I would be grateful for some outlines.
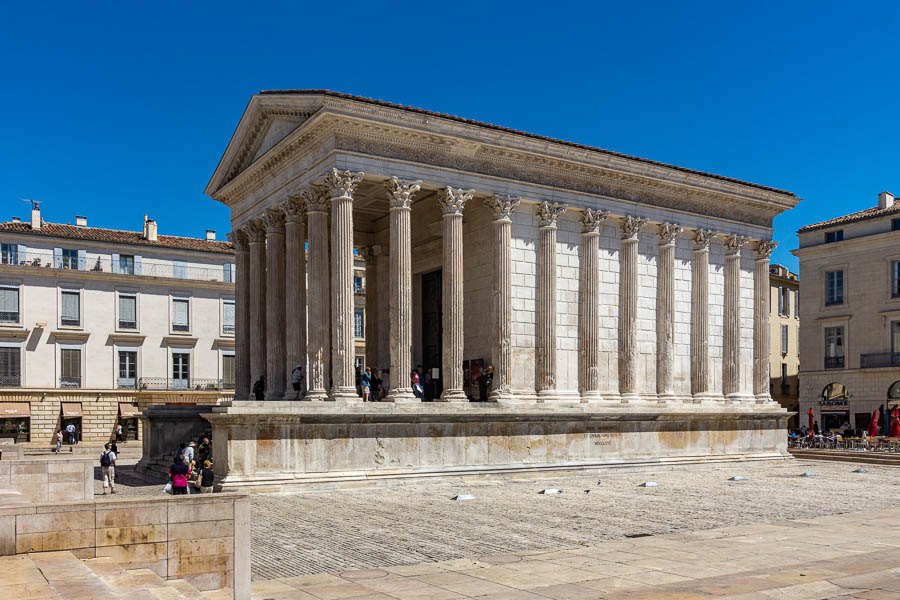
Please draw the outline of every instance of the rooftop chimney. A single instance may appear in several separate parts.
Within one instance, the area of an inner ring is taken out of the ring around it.
[[[143,239],[153,242],[157,242],[157,225],[155,220],[148,219],[148,217],[145,213],[144,218]]]
[[[77,216],[76,214],[76,226],[81,227],[87,227],[87,217],[85,216]]]
[[[894,196],[889,192],[885,191],[878,194],[878,206],[880,209],[884,209],[892,207],[894,203]]]
[[[215,241],[216,239],[216,232],[215,230],[207,229],[206,232],[206,240],[209,241]]]
[[[40,210],[37,202],[32,202],[31,219],[31,230],[40,230],[41,228],[42,222]]]

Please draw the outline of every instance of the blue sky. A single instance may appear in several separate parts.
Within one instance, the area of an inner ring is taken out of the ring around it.
[[[791,190],[805,200],[776,221],[776,260],[795,267],[796,229],[802,225],[875,205],[877,193],[886,189],[900,195],[900,9],[896,3],[772,3],[562,3],[248,3],[222,1],[213,3],[7,3],[0,18],[0,220],[28,213],[20,198],[41,199],[45,220],[73,222],[76,214],[88,215],[90,225],[139,229],[145,212],[158,220],[161,233],[201,236],[206,228],[229,231],[227,209],[202,193],[251,94],[261,89],[327,88],[449,113]]]

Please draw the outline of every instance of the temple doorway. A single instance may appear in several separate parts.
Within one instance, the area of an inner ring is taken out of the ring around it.
[[[424,377],[422,382],[424,389],[424,401],[430,401],[439,398],[442,391],[442,375],[440,371],[442,363],[442,270],[437,270],[422,275],[422,312],[422,364],[424,372]],[[432,375],[438,374],[437,379]]]

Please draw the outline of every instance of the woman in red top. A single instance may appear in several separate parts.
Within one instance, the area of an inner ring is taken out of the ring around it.
[[[891,424],[890,428],[889,437],[895,438],[900,437],[900,409],[896,405],[891,412]]]

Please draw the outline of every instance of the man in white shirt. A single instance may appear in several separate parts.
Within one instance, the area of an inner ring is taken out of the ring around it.
[[[107,442],[104,447],[105,448],[100,457],[101,469],[104,492],[106,496],[108,487],[113,495],[115,493],[114,485],[115,473],[116,453],[111,450],[111,445]]]

